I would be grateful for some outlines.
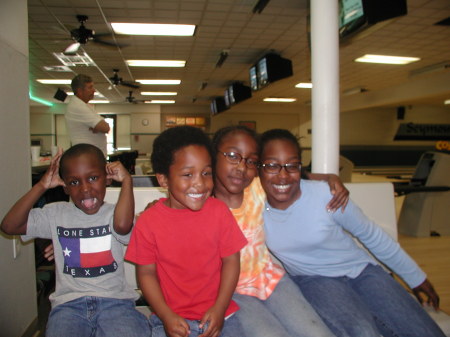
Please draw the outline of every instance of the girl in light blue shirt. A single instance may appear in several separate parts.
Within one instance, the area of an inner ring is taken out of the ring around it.
[[[344,212],[327,213],[325,206],[330,197],[329,188],[320,182],[301,180],[300,148],[296,138],[289,131],[276,129],[267,131],[262,135],[260,176],[262,185],[267,195],[267,201],[264,216],[267,246],[282,263],[309,302],[336,336],[350,336],[354,337],[371,336],[375,337],[384,336],[444,336],[443,332],[411,295],[397,282],[364,250],[357,245],[352,236],[358,238],[371,253],[405,281],[421,302],[420,292],[428,297],[427,301],[437,309],[439,304],[439,298],[425,274],[397,243],[378,226],[368,219],[355,204],[350,201]]]

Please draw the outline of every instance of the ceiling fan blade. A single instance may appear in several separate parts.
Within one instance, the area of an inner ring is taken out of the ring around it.
[[[94,38],[105,37],[111,37],[112,35],[112,33],[106,32],[104,33],[95,33],[95,34]]]
[[[116,47],[122,48],[128,46],[128,45],[116,43],[108,41],[101,40],[94,37],[93,41],[92,42],[103,45],[103,46]]]
[[[76,42],[70,45],[64,50],[64,54],[68,55],[73,54],[75,54],[78,50],[80,46],[80,43]]]
[[[121,85],[136,89],[137,89],[141,86],[128,82],[121,81],[120,83]]]

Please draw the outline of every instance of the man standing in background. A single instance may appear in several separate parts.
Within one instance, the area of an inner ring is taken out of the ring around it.
[[[91,144],[100,148],[106,157],[107,155],[107,146],[106,135],[110,129],[109,124],[99,115],[95,112],[92,106],[87,103],[94,97],[95,90],[92,78],[86,75],[80,74],[72,78],[71,87],[74,93],[69,102],[65,115],[66,123],[71,143],[74,145],[81,143]]]

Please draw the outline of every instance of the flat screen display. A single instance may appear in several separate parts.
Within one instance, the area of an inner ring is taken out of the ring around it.
[[[363,0],[341,0],[339,3],[339,33],[340,37],[344,37],[358,30],[361,26],[365,24],[366,20],[364,13]]]
[[[258,83],[257,74],[256,65],[252,67],[251,67],[249,71],[250,79],[250,86],[253,91],[259,90],[258,89]]]
[[[229,90],[231,89],[226,89],[224,93],[224,97],[225,105],[228,107],[230,107],[232,103],[231,104],[231,99],[232,95],[231,97]]]
[[[258,63],[257,68],[257,76],[258,86],[261,87],[265,86],[268,82],[268,75],[267,66],[267,62],[266,58],[262,58]]]
[[[364,12],[363,7],[362,0],[341,0],[340,3],[339,14],[340,12],[339,23],[339,27],[342,27],[364,16]]]

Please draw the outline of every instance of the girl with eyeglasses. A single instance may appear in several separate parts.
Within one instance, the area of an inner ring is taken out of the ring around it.
[[[223,201],[228,205],[249,243],[241,251],[241,269],[238,284],[233,299],[239,304],[240,308],[236,315],[245,331],[245,336],[258,337],[334,336],[311,307],[296,286],[285,273],[284,269],[272,258],[265,244],[262,215],[265,199],[265,195],[257,176],[257,169],[259,164],[258,147],[258,139],[254,131],[242,126],[230,126],[218,130],[213,137],[213,146],[215,151],[214,178],[214,196]],[[329,210],[334,211],[340,207],[345,205],[348,199],[348,192],[340,182],[338,177],[334,175],[317,175],[312,178],[328,180],[334,196],[327,206]],[[300,170],[299,163],[296,167],[284,166],[288,170]],[[266,170],[278,170],[278,167],[265,167]]]
[[[260,158],[262,163],[259,172],[262,185],[267,195],[267,201],[264,213],[264,224],[267,246],[282,263],[309,302],[336,336],[349,336],[354,337],[369,336],[378,337],[409,336],[414,337],[445,336],[440,329],[414,298],[365,251],[356,244],[353,235],[382,262],[403,279],[411,288],[418,299],[422,301],[420,292],[428,297],[428,303],[438,308],[439,298],[425,274],[397,243],[378,226],[367,218],[356,205],[349,201],[344,212],[327,213],[325,207],[330,197],[328,186],[322,182],[301,180],[300,163],[300,147],[294,135],[287,130],[275,129],[262,133]]]

